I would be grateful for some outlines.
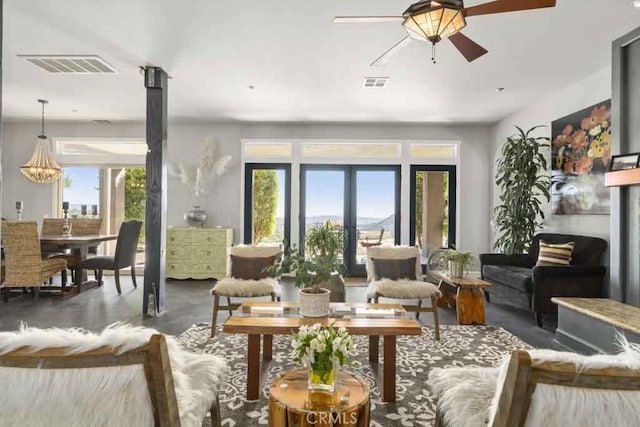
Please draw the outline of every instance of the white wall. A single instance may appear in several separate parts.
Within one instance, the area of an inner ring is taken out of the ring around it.
[[[360,124],[272,124],[200,122],[196,123],[169,123],[168,135],[169,161],[195,162],[201,142],[210,136],[218,141],[219,154],[231,154],[233,158],[230,168],[207,198],[200,202],[211,217],[210,224],[233,227],[238,241],[242,224],[241,211],[241,170],[240,161],[241,139],[275,138],[298,139],[376,139],[461,140],[459,212],[461,216],[460,226],[457,231],[459,247],[477,253],[489,250],[489,218],[491,195],[491,165],[492,143],[489,126],[471,125],[420,125],[404,124],[382,125]],[[35,137],[39,132],[39,124],[34,122],[6,122],[3,131],[3,214],[12,219],[16,214],[11,210],[16,200],[25,200],[24,218],[38,220],[53,213],[54,186],[33,184],[21,175],[17,168],[28,160],[33,150]],[[144,123],[116,123],[109,125],[80,122],[48,122],[46,131],[50,137],[144,137]],[[195,202],[180,183],[170,178],[168,188],[168,225],[183,226],[183,214]],[[402,185],[408,185],[407,179]]]
[[[495,176],[495,160],[501,156],[499,152],[503,142],[506,138],[514,133],[514,126],[518,126],[526,130],[537,125],[544,125],[548,127],[541,129],[536,133],[540,136],[552,136],[550,127],[552,121],[607,99],[611,98],[611,69],[607,68],[573,84],[561,90],[544,97],[525,110],[520,111],[502,120],[494,126],[492,131],[493,157],[494,163],[493,172]],[[609,241],[609,215],[551,215],[551,203],[545,207],[545,217],[544,230],[551,232],[559,232],[600,237]],[[492,193],[493,207],[499,203],[499,188],[492,184]]]

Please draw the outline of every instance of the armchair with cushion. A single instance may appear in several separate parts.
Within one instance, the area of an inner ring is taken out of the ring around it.
[[[545,350],[516,351],[504,360],[500,367],[470,367],[436,368],[429,373],[428,384],[438,401],[435,427],[505,427],[602,426],[631,427],[640,425],[640,414],[637,403],[640,398],[640,349],[629,344],[623,340],[623,351],[615,355],[582,356],[574,353]]]
[[[535,314],[538,325],[542,326],[543,316],[557,312],[557,306],[550,301],[553,296],[576,297],[603,297],[603,285],[606,268],[602,266],[602,257],[607,248],[607,242],[599,238],[575,235],[548,233],[539,233],[534,238],[528,254],[507,255],[501,254],[480,254],[481,270],[482,279],[494,285],[484,290],[487,301],[532,310]],[[540,241],[552,244],[575,242],[569,265],[547,266],[536,266],[540,248]]]
[[[211,413],[211,425],[220,427],[218,393],[228,371],[226,360],[214,355],[196,354],[183,350],[175,340],[152,329],[122,324],[113,324],[100,333],[92,333],[77,329],[41,329],[22,326],[19,331],[0,332],[0,381],[7,392],[0,394],[0,407],[4,408],[0,425],[32,427],[41,426],[82,426],[201,427],[207,414]]]
[[[210,292],[214,296],[212,315],[211,337],[215,337],[218,309],[227,309],[231,317],[233,309],[238,308],[240,304],[231,302],[231,298],[241,298],[270,297],[272,301],[281,301],[281,286],[278,278],[266,272],[265,268],[273,264],[283,249],[282,245],[272,246],[238,245],[230,248],[229,255],[229,276],[217,282]],[[220,306],[220,297],[226,297],[227,306]]]

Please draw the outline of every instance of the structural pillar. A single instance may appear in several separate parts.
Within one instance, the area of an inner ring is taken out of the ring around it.
[[[148,303],[153,295],[155,302],[155,309],[156,313],[163,311],[165,302],[165,258],[164,253],[166,245],[166,213],[167,199],[166,195],[167,173],[166,167],[167,145],[167,84],[168,80],[166,72],[158,67],[145,67],[145,87],[147,91],[146,114],[146,141],[148,148],[146,156],[146,195],[145,218],[145,261],[144,282],[143,315],[153,315],[154,307]]]

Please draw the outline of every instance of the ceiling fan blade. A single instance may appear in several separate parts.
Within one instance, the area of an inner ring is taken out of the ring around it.
[[[402,22],[404,18],[401,16],[335,16],[332,21],[333,23],[346,24],[377,23],[392,22]]]
[[[527,10],[552,7],[556,6],[556,0],[498,0],[466,8],[464,11],[465,16],[471,16],[491,14]]]
[[[401,40],[371,63],[370,66],[382,66],[387,64],[393,55],[399,51],[404,46],[408,45],[411,40],[410,36],[407,36]]]
[[[452,43],[462,54],[466,58],[469,63],[488,53],[486,49],[476,43],[461,33],[459,32],[448,38]]]

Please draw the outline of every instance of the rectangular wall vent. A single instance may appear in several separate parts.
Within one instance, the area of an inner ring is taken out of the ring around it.
[[[40,68],[50,73],[61,74],[104,74],[117,73],[117,70],[111,66],[98,56],[94,55],[26,55],[17,55],[20,57]]]
[[[365,77],[363,83],[363,87],[368,88],[382,88],[386,87],[387,84],[390,79],[389,77]]]

